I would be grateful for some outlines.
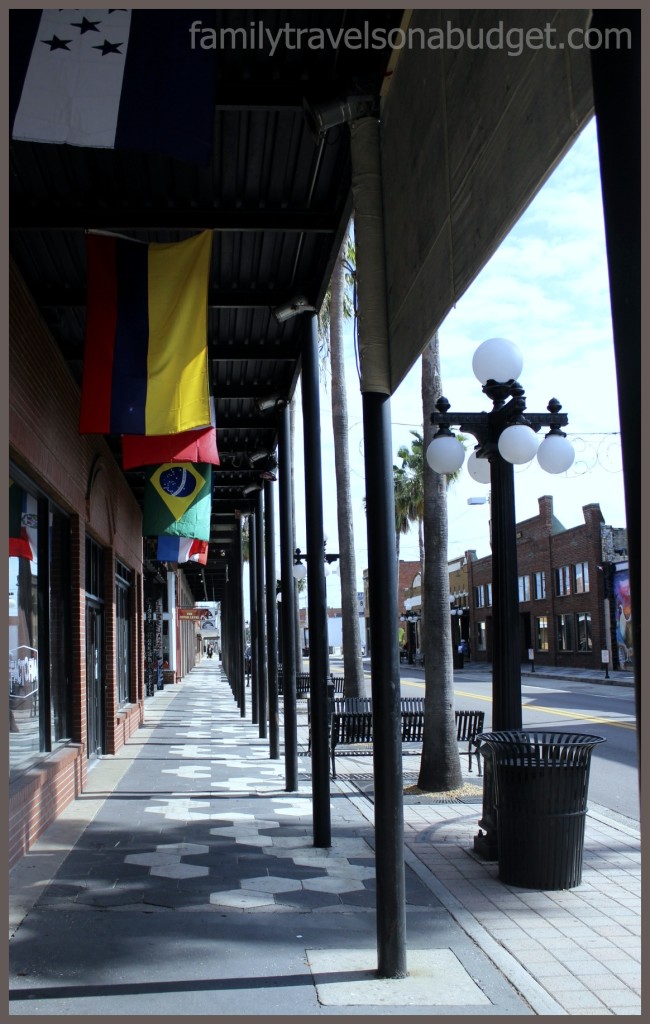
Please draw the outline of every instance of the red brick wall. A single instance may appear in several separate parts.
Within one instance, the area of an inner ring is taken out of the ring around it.
[[[10,820],[9,825],[9,863],[10,867],[26,853],[37,838],[68,804],[82,793],[86,779],[86,760],[79,745],[68,745],[49,754],[10,784],[9,791]]]
[[[143,672],[141,624],[133,626],[133,693],[137,704],[123,712],[118,711],[115,694],[114,641],[114,558],[118,559],[134,571],[135,609],[141,606],[142,545],[141,512],[103,437],[78,434],[79,390],[13,263],[10,270],[9,436],[10,459],[70,515],[71,607],[72,736],[70,745],[42,756],[38,763],[12,781],[10,789],[9,824],[10,847],[13,859],[23,854],[38,835],[82,789],[86,776],[85,587],[85,536],[88,531],[105,551],[105,606],[106,753],[115,753],[143,721]]]

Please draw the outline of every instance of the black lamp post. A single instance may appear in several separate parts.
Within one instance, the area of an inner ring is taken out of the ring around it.
[[[550,399],[546,413],[527,413],[524,391],[517,379],[521,372],[523,360],[517,347],[505,339],[492,338],[480,345],[473,357],[473,370],[482,385],[483,392],[493,403],[492,411],[477,413],[450,413],[450,403],[441,396],[430,421],[439,428],[427,450],[427,462],[438,473],[451,473],[459,469],[464,460],[464,448],[449,428],[455,424],[461,432],[473,435],[478,443],[468,462],[468,471],[475,481],[491,484],[493,592],[493,681],[492,730],[521,730],[522,720],[516,527],[513,465],[528,463],[535,455],[543,469],[552,473],[563,473],[574,461],[573,447],[561,429],[569,420],[556,399]],[[483,816],[480,825],[487,834],[475,837],[475,850],[488,859],[496,859],[496,830],[492,797],[491,757],[487,757],[484,787]],[[540,445],[537,435],[541,427],[549,427],[549,432]]]

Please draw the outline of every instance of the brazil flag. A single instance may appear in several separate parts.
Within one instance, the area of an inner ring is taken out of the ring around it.
[[[178,463],[165,464],[149,469],[145,483],[143,535],[148,536],[170,535],[195,538],[206,541],[210,540],[210,529],[212,486],[212,466],[208,464]]]

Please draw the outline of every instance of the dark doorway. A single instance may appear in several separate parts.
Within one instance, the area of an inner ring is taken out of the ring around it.
[[[87,713],[87,754],[89,758],[102,755],[104,744],[103,699],[103,612],[101,607],[87,600],[86,609],[86,691]]]

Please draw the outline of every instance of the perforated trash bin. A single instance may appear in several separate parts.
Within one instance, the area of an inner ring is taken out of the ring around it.
[[[494,798],[497,822],[499,877],[505,883],[534,889],[557,890],[575,887],[581,882],[589,773],[592,749],[605,739],[595,735],[543,730],[530,732],[516,731],[482,733],[476,741],[487,746],[492,753],[494,773]]]

